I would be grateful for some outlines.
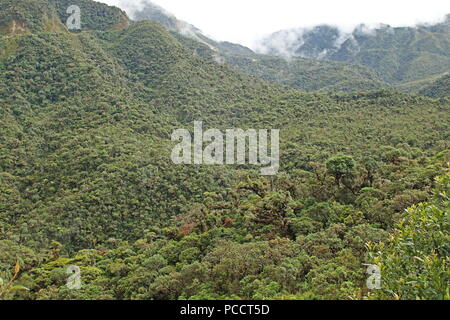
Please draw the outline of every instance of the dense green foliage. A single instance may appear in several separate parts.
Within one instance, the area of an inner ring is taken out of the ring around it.
[[[70,6],[75,5],[79,7],[81,11],[81,26],[82,30],[107,30],[113,28],[127,27],[129,23],[129,20],[125,13],[116,7],[109,6],[105,4],[88,0],[48,0],[56,9],[62,21],[66,22],[70,14],[67,14],[67,9]]]
[[[441,77],[425,88],[420,91],[420,93],[426,96],[437,98],[450,97],[450,73]]]
[[[381,266],[384,284],[382,290],[374,294],[373,298],[420,299],[450,299],[450,290],[449,286],[450,276],[450,263],[449,259],[450,251],[450,172],[448,169],[446,174],[437,179],[438,187],[434,192],[434,197],[427,203],[422,203],[407,210],[400,224],[387,241],[373,247],[374,262]]]
[[[358,65],[309,59],[295,58],[286,59],[274,57],[269,57],[261,55],[249,56],[244,56],[228,55],[226,61],[244,72],[255,76],[264,80],[281,83],[281,84],[302,90],[309,91],[324,91],[329,92],[344,91],[348,92],[355,91],[364,91],[380,89],[389,87],[389,85],[383,82],[376,74],[368,68]]]
[[[364,65],[378,72],[382,79],[390,83],[408,82],[421,79],[450,70],[450,14],[444,22],[433,25],[420,25],[416,27],[402,27],[394,28],[386,25],[372,29],[364,25],[358,26],[351,34],[346,34],[335,27],[324,25],[305,30],[295,30],[281,31],[270,36],[262,44],[267,52],[277,55],[288,53],[293,56],[297,56],[347,62]]]
[[[47,0],[4,0],[0,2],[0,35],[13,35],[34,32],[51,32],[64,31],[64,27],[58,17],[55,8],[51,6]]]
[[[109,17],[107,7],[86,0],[84,8],[92,19],[88,32],[37,32],[0,38],[0,299],[361,299],[368,296],[364,263],[372,262],[365,244],[383,241],[398,223],[405,209],[430,200],[435,177],[443,174],[450,157],[450,102],[388,91],[345,94],[305,93],[256,79],[196,51],[186,38],[171,33],[159,24],[145,21],[121,28],[111,28],[106,19],[95,23],[95,16]],[[192,129],[194,120],[202,120],[207,128],[281,128],[281,171],[276,177],[260,177],[258,168],[247,166],[200,166],[174,165],[170,160],[172,130],[180,128]],[[82,290],[70,290],[66,285],[67,267],[72,265],[81,267]],[[442,282],[430,283],[419,298],[436,298]],[[395,260],[387,260],[385,270],[401,271]],[[386,290],[397,286],[393,278]],[[405,287],[405,298],[414,298]],[[380,254],[389,257],[392,253],[388,249]]]

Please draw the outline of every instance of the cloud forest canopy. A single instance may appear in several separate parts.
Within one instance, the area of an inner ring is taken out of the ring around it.
[[[65,28],[64,0],[0,1],[0,174],[0,299],[380,299],[448,299],[448,259],[449,165],[450,159],[448,79],[440,79],[421,96],[371,86],[381,80],[365,67],[303,59],[294,62],[310,66],[314,76],[295,77],[300,67],[287,78],[300,85],[290,87],[264,81],[265,77],[284,63],[279,58],[257,55],[227,43],[215,51],[202,41],[186,37],[152,21],[133,22],[119,9],[87,0],[69,1],[83,8],[86,24],[81,32],[70,32]],[[195,120],[202,120],[206,128],[280,128],[281,173],[271,178],[260,176],[257,169],[246,166],[188,166],[171,164],[171,133],[178,128],[190,128]],[[385,281],[381,292],[367,290],[365,262],[381,265]],[[80,291],[67,288],[67,266],[78,265],[83,276]],[[332,92],[301,92],[294,88],[325,89]],[[418,251],[402,244],[404,238],[411,238]],[[405,269],[402,261],[410,261],[415,268]],[[435,38],[424,35],[423,47]],[[343,89],[366,90],[343,94]],[[350,82],[342,69],[355,76]],[[245,64],[257,58],[257,67]],[[215,59],[217,53],[225,57],[225,61]]]

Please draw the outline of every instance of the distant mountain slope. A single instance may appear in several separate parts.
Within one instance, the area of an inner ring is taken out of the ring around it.
[[[359,65],[335,62],[300,58],[293,58],[287,59],[262,55],[248,56],[239,56],[227,55],[225,59],[228,63],[247,73],[265,80],[280,83],[298,89],[308,91],[343,91],[347,92],[375,90],[390,87],[387,83],[383,82],[376,73],[368,68]]]
[[[341,63],[298,58],[292,59],[261,55],[244,46],[228,42],[218,42],[207,37],[196,27],[186,22],[180,20],[162,8],[150,2],[146,2],[144,7],[132,15],[133,19],[139,21],[148,20],[160,23],[172,31],[181,34],[178,38],[182,43],[189,47],[198,55],[210,58],[220,63],[227,63],[250,75],[269,81],[276,82],[298,89],[308,91],[350,91],[373,90],[390,87],[387,83],[383,82],[375,72],[361,65],[353,65],[349,63]]]
[[[275,33],[260,42],[259,51],[266,54],[281,56],[294,56],[317,59],[349,62],[364,65],[378,72],[385,81],[393,83],[412,81],[443,73],[450,70],[450,20],[448,16],[445,22],[429,26],[425,25],[414,27],[407,27],[395,28],[385,25],[373,29],[361,24],[352,33],[344,33],[335,27],[324,25],[315,27],[311,29],[300,29],[286,30]]]
[[[395,85],[396,88],[401,91],[411,93],[419,93],[419,91],[428,86],[445,74],[445,73],[441,74],[438,74],[430,76],[420,79],[407,82],[404,82],[396,84]]]
[[[448,97],[450,96],[450,73],[445,75],[438,79],[428,86],[422,89],[420,92],[423,95],[435,98]]]

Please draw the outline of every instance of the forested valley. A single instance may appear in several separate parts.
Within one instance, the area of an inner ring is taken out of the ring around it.
[[[267,74],[288,62],[281,58],[225,51],[223,42],[220,61],[206,44],[179,34],[152,20],[133,21],[120,9],[89,0],[0,0],[0,300],[174,300],[253,299],[258,300],[449,299],[450,121],[449,76],[440,74],[431,80],[428,74],[416,93],[399,91],[394,83],[386,85],[376,72],[363,66],[298,58],[302,78],[267,79]],[[191,130],[196,120],[202,120],[206,128],[280,129],[280,172],[275,176],[260,176],[259,169],[249,165],[225,166],[175,165],[169,160],[172,148],[171,133],[180,127]],[[84,13],[83,30],[71,33],[65,26],[67,6],[78,4]],[[381,267],[382,289],[367,289],[367,263]],[[68,267],[74,265],[80,268],[82,288],[74,291],[66,286]],[[258,58],[258,67],[248,64]],[[442,74],[450,70],[443,63]]]

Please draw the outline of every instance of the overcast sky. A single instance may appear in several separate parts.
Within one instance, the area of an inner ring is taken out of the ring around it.
[[[372,24],[377,23],[385,23],[394,26],[414,25],[418,23],[438,21],[450,12],[450,0],[309,0],[153,0],[152,2],[159,5],[172,13],[178,18],[194,25],[216,40],[229,41],[251,46],[256,39],[282,29],[311,26],[323,23],[333,24],[348,29],[360,23]],[[123,7],[128,5],[137,6],[142,0],[97,0],[106,3]]]

